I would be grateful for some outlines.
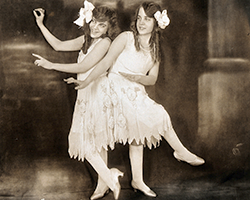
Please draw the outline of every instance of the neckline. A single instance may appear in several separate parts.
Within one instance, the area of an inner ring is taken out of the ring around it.
[[[146,47],[144,47],[140,44],[139,43],[140,49],[141,49],[146,52],[151,52],[153,48],[154,47],[151,47],[149,46],[145,48]]]
[[[99,42],[102,38],[97,38],[99,39],[94,39],[91,45],[91,46]]]

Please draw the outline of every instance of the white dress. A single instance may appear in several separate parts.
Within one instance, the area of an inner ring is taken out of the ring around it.
[[[109,146],[112,150],[114,147],[114,139],[112,130],[113,126],[111,125],[109,128],[109,120],[113,125],[112,121],[113,119],[111,114],[112,112],[111,107],[108,102],[110,102],[108,92],[108,80],[106,74],[102,75],[96,80],[91,83],[84,89],[77,90],[77,98],[75,104],[71,128],[68,138],[69,143],[69,147],[68,151],[71,158],[77,158],[83,161],[87,153],[88,154],[93,155],[100,151],[103,148],[107,150]],[[87,54],[83,54],[82,49],[79,53],[77,63],[81,62],[89,52],[93,49],[96,44],[103,39],[99,39],[98,41],[92,44],[88,50]],[[77,74],[77,80],[85,80],[86,78],[94,68],[94,67],[85,73],[81,73]]]
[[[150,98],[149,98],[144,86],[136,82],[130,81],[118,73],[121,72],[126,72],[132,74],[141,74],[146,75],[148,71],[152,68],[154,64],[149,51],[140,50],[140,51],[135,50],[133,32],[126,32],[128,41],[124,50],[119,56],[110,71],[108,76],[110,83],[110,94],[112,101],[114,121],[114,136],[116,141],[124,144],[128,143],[131,144],[135,140],[138,144],[141,143],[148,146],[150,149],[158,146],[163,135],[173,128],[170,118],[168,114],[162,105],[158,104]]]

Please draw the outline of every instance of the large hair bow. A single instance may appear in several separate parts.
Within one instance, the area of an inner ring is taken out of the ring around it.
[[[167,10],[163,10],[162,13],[159,11],[157,11],[154,15],[155,18],[158,23],[158,26],[162,29],[164,29],[169,25],[170,21],[170,20],[167,14]]]
[[[84,8],[81,8],[79,12],[79,17],[78,19],[74,21],[74,23],[81,27],[84,25],[84,21],[85,19],[86,23],[89,23],[92,19],[93,12],[92,14],[92,12],[95,7],[94,6],[94,5],[86,0],[84,2]]]

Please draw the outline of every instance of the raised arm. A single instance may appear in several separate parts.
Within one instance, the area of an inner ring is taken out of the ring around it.
[[[124,49],[127,42],[127,37],[125,32],[123,33],[121,33],[112,43],[106,56],[99,62],[95,68],[85,80],[81,82],[81,84],[75,89],[79,89],[84,88],[93,81],[97,79],[100,75],[106,72],[112,65],[113,64]]]
[[[57,38],[47,29],[43,23],[44,18],[45,14],[45,10],[41,8],[38,8],[32,11],[36,19],[36,22],[44,37],[54,50],[59,51],[75,51],[80,50],[84,41],[84,36],[81,36],[74,39],[63,41],[62,41]]]

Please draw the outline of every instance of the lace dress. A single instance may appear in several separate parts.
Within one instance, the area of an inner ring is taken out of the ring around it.
[[[112,150],[114,147],[114,141],[112,133],[112,125],[111,128],[108,126],[110,119],[112,122],[111,109],[112,107],[108,104],[109,100],[108,89],[108,80],[106,74],[104,74],[90,84],[84,89],[77,90],[77,98],[75,104],[71,128],[68,138],[69,143],[69,147],[68,151],[71,158],[77,158],[83,161],[85,156],[88,154],[95,154],[101,150],[101,148],[108,150],[109,146]],[[81,62],[84,58],[94,47],[94,46],[103,39],[99,39],[98,41],[91,45],[86,55],[80,50],[77,62]],[[77,74],[77,80],[84,80],[90,73],[94,68],[94,67],[85,73],[81,73]]]
[[[113,108],[114,124],[114,136],[116,141],[124,144],[128,143],[131,144],[135,140],[138,144],[141,143],[145,146],[147,145],[150,149],[159,145],[163,135],[173,128],[170,118],[168,114],[162,105],[158,104],[149,97],[143,85],[129,80],[118,73],[120,72],[124,72],[132,74],[141,74],[146,75],[149,70],[153,67],[153,62],[149,51],[141,50],[139,51],[135,50],[133,33],[128,31],[127,33],[127,43],[125,48],[122,53],[121,53],[112,67],[108,76],[110,83],[110,94]]]

